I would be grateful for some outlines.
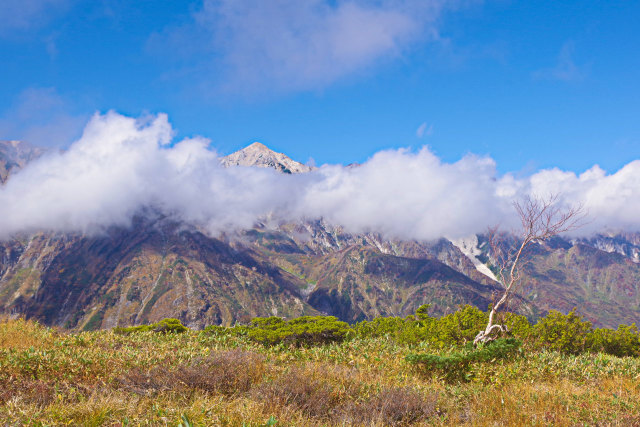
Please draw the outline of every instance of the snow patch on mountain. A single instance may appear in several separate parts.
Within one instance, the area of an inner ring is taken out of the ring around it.
[[[605,234],[598,234],[589,238],[575,239],[571,242],[572,244],[581,243],[586,244],[602,251],[610,253],[616,253],[630,259],[636,263],[640,263],[640,233],[610,232]]]
[[[496,281],[499,281],[492,271],[476,257],[481,255],[482,251],[479,245],[478,237],[475,235],[469,237],[453,240],[449,239],[453,245],[457,247],[463,254],[468,257],[479,272]]]

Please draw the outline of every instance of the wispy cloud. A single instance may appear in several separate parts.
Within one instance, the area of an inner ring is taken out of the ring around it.
[[[564,43],[558,56],[556,65],[550,68],[546,68],[535,71],[532,73],[533,79],[542,79],[566,81],[576,81],[584,78],[584,71],[582,66],[577,65],[574,59],[575,50],[575,46],[573,42],[569,41]]]
[[[417,128],[416,132],[416,136],[419,138],[423,138],[425,136],[431,136],[433,133],[433,124],[428,124],[424,122]]]
[[[9,34],[13,31],[20,30],[28,30],[39,27],[47,23],[53,16],[57,12],[64,10],[71,4],[72,0],[2,0],[0,3],[0,36]]]
[[[0,139],[11,139],[24,140],[39,146],[48,147],[59,147],[67,145],[80,135],[88,116],[80,114],[71,114],[69,104],[58,94],[54,88],[28,88],[19,94],[13,104],[0,115]]]
[[[219,77],[213,85],[233,90],[292,91],[321,89],[340,80],[364,71],[386,60],[399,57],[415,43],[427,43],[438,39],[438,21],[445,9],[461,3],[438,0],[407,0],[391,1],[361,0],[350,1],[342,0],[280,0],[274,1],[252,0],[205,0],[201,9],[195,13],[191,24],[154,37],[151,44],[157,47],[171,44],[181,52],[190,51],[194,60],[199,60],[198,71],[208,67],[210,78]]]

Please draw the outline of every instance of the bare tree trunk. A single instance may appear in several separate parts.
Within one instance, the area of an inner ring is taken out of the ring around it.
[[[534,242],[542,242],[561,233],[577,228],[584,217],[581,207],[573,208],[562,211],[556,205],[557,195],[544,200],[529,198],[522,202],[515,202],[514,206],[520,218],[522,226],[521,240],[520,244],[515,251],[506,250],[499,240],[498,227],[489,229],[489,243],[490,251],[494,258],[499,270],[497,276],[504,289],[502,296],[491,308],[487,325],[484,331],[480,331],[474,340],[474,345],[487,342],[496,338],[494,332],[502,333],[507,331],[506,326],[494,324],[495,314],[518,290],[521,283],[521,277],[519,271],[521,261],[527,247]]]

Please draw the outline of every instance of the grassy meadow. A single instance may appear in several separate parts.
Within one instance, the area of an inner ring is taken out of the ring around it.
[[[264,346],[246,334],[227,333],[223,328],[177,333],[139,330],[129,334],[110,331],[70,332],[44,327],[32,321],[4,319],[0,321],[0,425],[53,425],[114,426],[143,425],[198,426],[439,425],[616,425],[627,426],[640,425],[640,358],[588,352],[573,355],[547,349],[527,349],[509,357],[471,365],[464,380],[451,381],[436,372],[427,372],[404,359],[414,353],[448,354],[455,350],[427,342],[409,342],[390,335],[355,334],[340,342],[303,346],[288,341]]]

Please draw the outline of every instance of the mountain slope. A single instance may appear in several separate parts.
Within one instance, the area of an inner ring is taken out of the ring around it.
[[[0,306],[5,312],[22,314],[52,325],[92,328],[153,322],[166,317],[178,317],[195,328],[211,324],[228,324],[255,316],[276,314],[290,317],[318,313],[301,299],[301,290],[306,284],[293,275],[264,263],[250,248],[233,246],[224,241],[207,237],[198,232],[178,229],[176,224],[153,223],[139,219],[132,229],[113,229],[108,235],[99,237],[35,235],[24,241],[1,247],[5,255],[0,266]]]
[[[619,324],[637,322],[640,317],[640,264],[615,252],[610,253],[579,243],[574,245],[543,245],[536,250],[524,267],[523,293],[524,297],[538,306],[552,308],[567,312],[574,308],[598,326],[615,327]]]
[[[454,311],[458,304],[471,303],[486,309],[497,284],[476,271],[467,258],[449,242],[445,240],[430,243],[383,241],[376,235],[353,235],[326,228],[319,220],[302,226],[287,225],[280,230],[255,229],[244,233],[245,241],[258,247],[264,256],[272,264],[299,277],[308,283],[308,303],[316,309],[351,322],[373,317],[394,315],[403,316],[413,313],[418,306],[427,303],[433,303],[433,313],[440,314]],[[311,232],[306,236],[299,228]]]

